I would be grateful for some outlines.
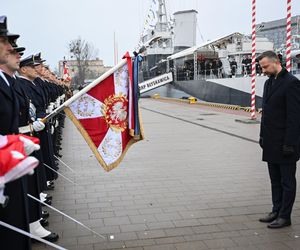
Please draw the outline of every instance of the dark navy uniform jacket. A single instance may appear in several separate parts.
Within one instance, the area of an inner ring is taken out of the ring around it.
[[[50,90],[48,86],[46,81],[43,80],[39,77],[37,77],[34,81],[35,84],[39,86],[43,93],[46,104],[48,106],[50,102]]]
[[[25,176],[6,184],[4,194],[10,197],[7,207],[3,208],[0,205],[0,220],[19,228],[29,232],[29,220],[27,199],[27,177]],[[19,121],[19,104],[14,90],[12,86],[7,84],[6,81],[9,83],[3,72],[0,72],[0,134],[4,135],[18,133]],[[30,244],[30,239],[27,237],[12,231],[3,227],[0,227],[0,235],[1,249],[22,249],[27,250],[31,249]]]
[[[16,135],[18,133],[19,121],[18,112],[19,114],[19,105],[16,97],[14,91],[13,91],[11,86],[8,86],[6,77],[5,77],[3,72],[0,72],[0,134],[4,135],[11,134],[15,133]]]
[[[20,83],[22,86],[22,87],[31,101],[34,105],[36,109],[36,114],[37,118],[44,118],[46,115],[47,102],[47,98],[44,93],[43,89],[37,84],[25,78],[21,77],[20,78]]]
[[[26,126],[31,122],[29,114],[29,109],[30,101],[24,90],[23,90],[18,78],[11,77],[5,74],[6,77],[12,87],[13,87],[15,95],[18,101],[19,105],[19,126]]]

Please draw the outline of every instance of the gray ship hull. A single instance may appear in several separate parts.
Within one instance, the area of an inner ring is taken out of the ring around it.
[[[251,77],[245,77],[243,78],[235,78],[213,79],[192,80],[182,81],[176,81],[173,83],[176,88],[187,93],[188,94],[197,98],[204,101],[218,103],[237,105],[247,107],[251,106]],[[256,78],[256,108],[261,108],[262,106],[263,86],[268,77],[260,76]],[[300,79],[300,75],[296,75],[299,79]]]

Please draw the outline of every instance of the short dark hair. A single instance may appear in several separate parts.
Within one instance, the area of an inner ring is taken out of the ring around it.
[[[270,50],[271,51],[267,51],[263,52],[260,56],[258,56],[257,60],[260,61],[264,58],[267,58],[275,60],[279,60],[278,56],[275,52]]]

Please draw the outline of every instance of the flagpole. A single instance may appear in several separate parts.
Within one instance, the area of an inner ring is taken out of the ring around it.
[[[251,66],[252,64],[251,77],[251,118],[252,120],[256,120],[256,112],[255,108],[256,94],[256,0],[252,0],[252,61]]]
[[[291,69],[291,17],[292,13],[291,9],[292,5],[292,0],[287,0],[287,15],[286,32],[287,32],[286,39],[286,68],[290,73]]]
[[[97,84],[105,79],[117,70],[127,63],[127,59],[122,59],[118,64],[106,72],[98,78],[94,80],[94,81],[78,92],[69,99],[62,104],[52,112],[41,120],[45,123],[51,118],[55,116],[77,99],[81,96],[86,93],[91,89],[97,85]]]

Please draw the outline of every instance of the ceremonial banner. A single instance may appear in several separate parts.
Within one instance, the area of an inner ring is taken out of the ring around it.
[[[65,110],[66,113],[80,131],[95,155],[97,159],[104,169],[108,171],[118,166],[130,146],[134,143],[143,139],[142,128],[135,132],[135,127],[141,128],[139,118],[136,114],[138,114],[138,106],[134,105],[137,103],[135,92],[137,88],[133,88],[132,67],[132,61],[128,54],[125,59],[111,70],[104,79],[99,79],[99,82],[92,82],[93,88],[89,85],[83,89],[72,98],[77,100],[71,102]],[[139,126],[135,126],[138,122]]]
[[[67,65],[67,61],[63,61],[63,80],[67,81],[71,81],[71,78],[69,73],[69,69]]]
[[[34,168],[38,166],[39,162],[37,159],[31,156],[28,156],[29,152],[31,154],[34,150],[40,148],[39,144],[40,142],[38,138],[28,136],[18,134],[20,135],[5,135],[7,136],[0,135],[0,191],[2,186],[7,183],[17,179],[31,172]]]
[[[31,137],[24,135],[8,135],[4,136],[0,135],[0,204],[5,205],[8,201],[8,200],[4,193],[5,184],[9,182],[13,181],[27,174],[33,173],[33,169],[37,167],[39,163],[37,159],[31,156],[27,156],[35,150],[40,149],[38,138]]]

